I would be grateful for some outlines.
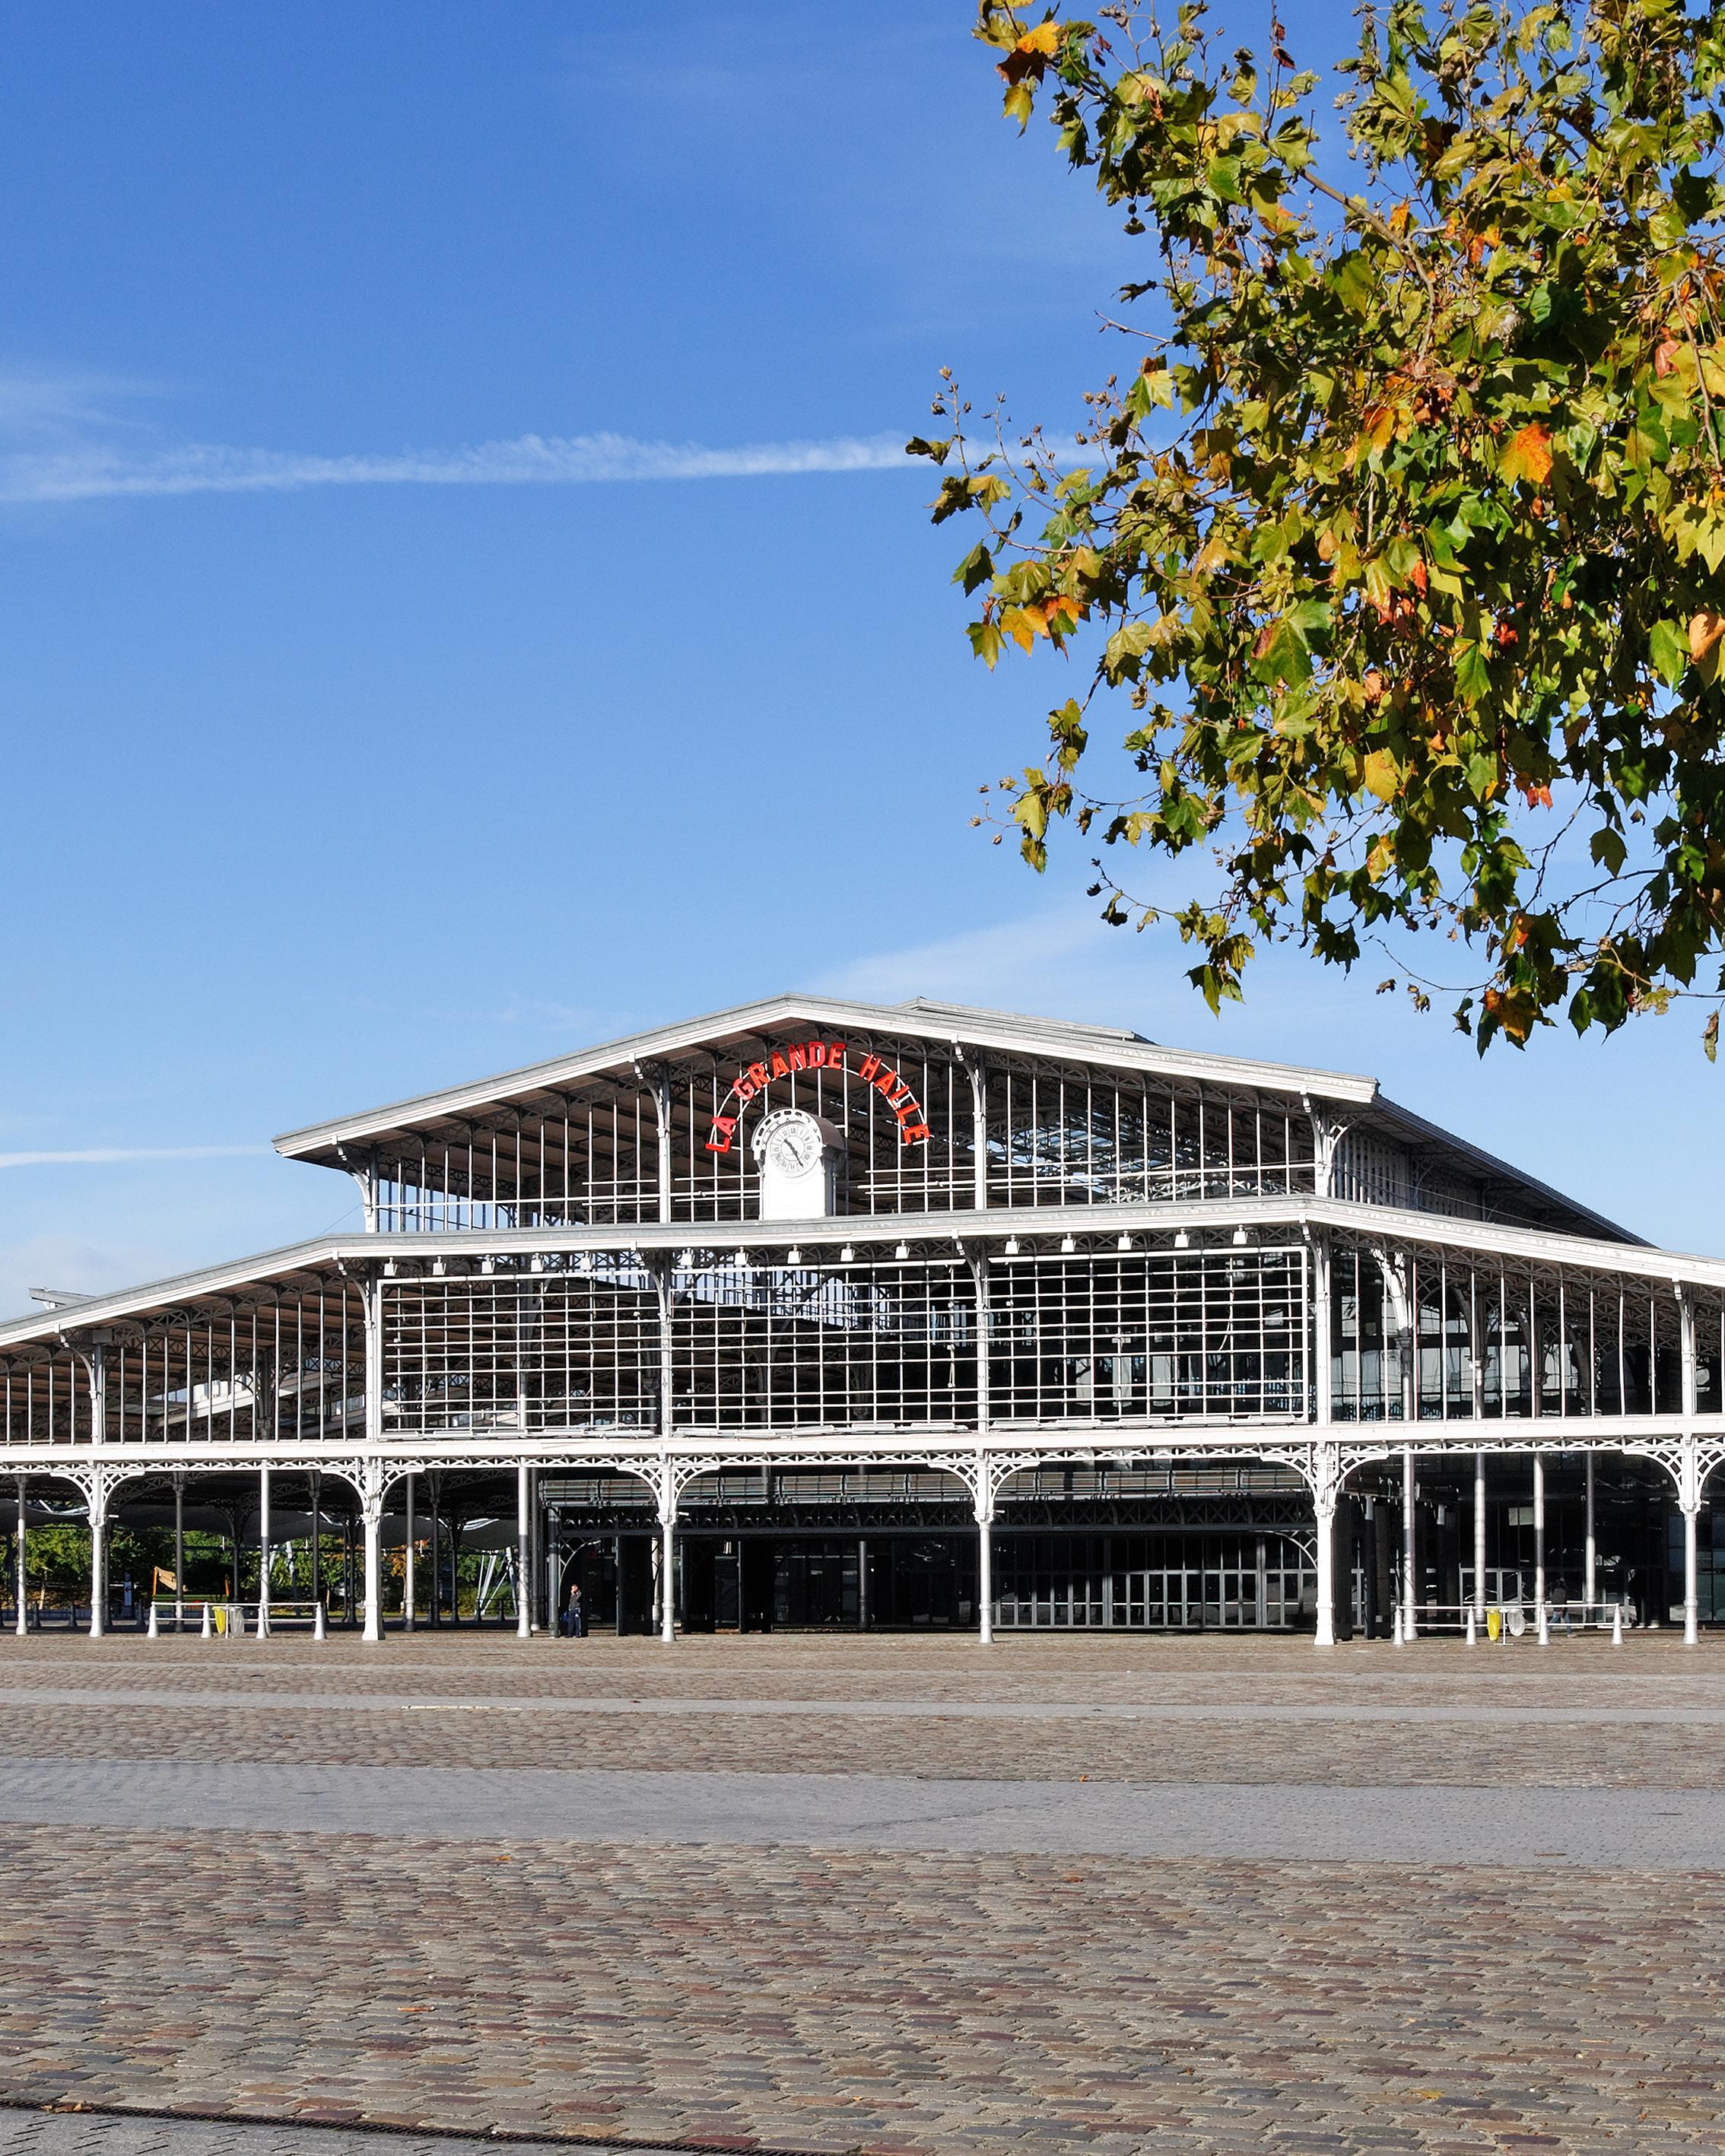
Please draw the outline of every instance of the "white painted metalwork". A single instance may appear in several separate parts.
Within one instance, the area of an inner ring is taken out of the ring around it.
[[[517,1517],[517,1636],[524,1640],[530,1635],[531,1518],[531,1467],[524,1458],[516,1462]]]
[[[1487,1535],[1486,1454],[1483,1450],[1476,1449],[1472,1523],[1474,1549],[1474,1587],[1473,1606],[1470,1614],[1470,1641],[1473,1636],[1472,1627],[1476,1619],[1482,1622],[1486,1606],[1486,1582]]]
[[[1535,1572],[1534,1599],[1540,1622],[1543,1624],[1547,1599],[1545,1467],[1543,1458],[1537,1450],[1532,1456],[1532,1524],[1535,1540]]]
[[[1417,1496],[1414,1448],[1405,1444],[1401,1450],[1402,1478],[1403,1588],[1401,1629],[1403,1640],[1411,1642],[1417,1635],[1416,1605],[1418,1582],[1417,1561]]]
[[[1651,1250],[1541,1184],[1383,1101],[1370,1081],[1164,1051],[1122,1033],[920,1004],[896,1009],[784,998],[283,1139],[282,1150],[357,1178],[367,1229],[121,1294],[77,1299],[0,1328],[0,1428],[19,1495],[20,1625],[26,1493],[34,1481],[76,1488],[91,1525],[91,1633],[105,1625],[105,1539],[116,1492],[167,1477],[175,1499],[177,1623],[183,1620],[183,1491],[187,1477],[256,1474],[266,1625],[273,1476],[346,1486],[364,1532],[364,1637],[382,1638],[380,1527],[389,1491],[405,1481],[404,1622],[414,1616],[414,1478],[458,1471],[515,1480],[518,1632],[561,1590],[545,1553],[544,1472],[607,1470],[643,1487],[654,1519],[657,1630],[675,1635],[681,1502],[691,1482],[732,1471],[914,1470],[956,1478],[976,1527],[982,1634],[1048,1602],[1003,1560],[997,1507],[1003,1486],[1052,1462],[1123,1471],[1202,1461],[1280,1463],[1309,1494],[1315,1637],[1337,1636],[1338,1536],[1353,1477],[1400,1466],[1403,1527],[1393,1611],[1404,1640],[1420,1633],[1419,1460],[1473,1470],[1472,1617],[1484,1614],[1487,1457],[1530,1455],[1535,1488],[1535,1605],[1546,1609],[1545,1462],[1563,1452],[1586,1459],[1585,1603],[1598,1591],[1594,1455],[1603,1450],[1661,1469],[1684,1519],[1686,1638],[1700,1625],[1697,1521],[1707,1478],[1725,1453],[1725,1263]],[[748,1140],[806,1126],[821,1134],[821,1208],[783,1219]],[[1253,1609],[1289,1608],[1260,1553]],[[1121,1586],[1126,1607],[1170,1607],[1168,1590]]]
[[[272,1558],[270,1522],[270,1469],[266,1464],[259,1469],[259,1594],[256,1620],[256,1636],[260,1640],[268,1636]],[[237,1592],[240,1584],[237,1576],[234,1584]]]

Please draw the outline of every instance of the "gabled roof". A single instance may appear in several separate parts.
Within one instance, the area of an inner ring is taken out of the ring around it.
[[[1548,1202],[1556,1212],[1569,1214],[1601,1233],[1608,1240],[1651,1248],[1647,1240],[1625,1229],[1590,1207],[1379,1094],[1373,1105],[1371,1121],[1404,1143],[1415,1158],[1423,1152],[1440,1164],[1472,1173],[1483,1184],[1533,1194]]]
[[[239,1301],[266,1292],[288,1301],[302,1296],[310,1302],[339,1288],[346,1261],[362,1253],[369,1259],[387,1252],[375,1236],[361,1241],[351,1235],[331,1235],[119,1290],[83,1294],[69,1304],[0,1323],[0,1348],[33,1341],[51,1341],[64,1334],[125,1319],[159,1318],[169,1312]]]
[[[891,1007],[788,993],[628,1037],[541,1063],[281,1134],[274,1142],[283,1156],[343,1166],[342,1148],[434,1121],[519,1100],[697,1048],[739,1051],[764,1034],[800,1025],[884,1038],[916,1038],[1122,1070],[1132,1070],[1361,1106],[1374,1101],[1378,1086],[1373,1078],[1158,1046],[1131,1031],[916,999]]]
[[[891,1006],[788,992],[281,1135],[274,1142],[282,1155],[338,1169],[468,1148],[487,1131],[520,1133],[536,1120],[541,1164],[555,1174],[562,1155],[545,1150],[545,1132],[567,1115],[571,1095],[635,1093],[649,1067],[689,1060],[739,1067],[799,1031],[845,1037],[855,1046],[912,1041],[957,1046],[978,1055],[1152,1077],[1321,1105],[1358,1132],[1406,1148],[1414,1168],[1478,1187],[1481,1206],[1494,1214],[1633,1243],[1642,1240],[1541,1181],[1384,1097],[1372,1077],[1158,1045],[1134,1031],[919,998]],[[692,1111],[686,1101],[674,1114],[685,1121]]]

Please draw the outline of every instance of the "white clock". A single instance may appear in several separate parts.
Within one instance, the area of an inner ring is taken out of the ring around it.
[[[819,1126],[813,1116],[798,1110],[783,1110],[766,1117],[757,1131],[752,1145],[758,1167],[793,1178],[806,1175],[819,1164],[824,1144]]]
[[[761,1177],[761,1217],[764,1219],[809,1219],[830,1214],[833,1209],[836,1134],[815,1116],[801,1110],[783,1109],[766,1116],[754,1135],[752,1148]]]

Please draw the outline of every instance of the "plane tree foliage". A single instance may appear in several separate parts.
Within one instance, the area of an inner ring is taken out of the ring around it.
[[[1497,7],[1397,1],[1361,14],[1358,49],[1327,85],[1301,64],[1274,20],[1265,50],[1223,50],[1201,4],[1170,17],[1111,8],[1094,23],[986,3],[978,22],[1019,127],[1051,123],[1060,153],[1122,213],[1133,276],[1106,318],[1128,355],[1088,400],[1076,449],[973,408],[948,377],[934,408],[949,424],[909,446],[942,468],[932,515],[984,526],[956,574],[978,607],[968,636],[984,663],[1051,646],[1078,676],[995,817],[1038,870],[1062,828],[1104,840],[1094,890],[1112,921],[1175,920],[1210,1004],[1237,996],[1254,952],[1284,938],[1346,968],[1382,944],[1421,1008],[1443,987],[1465,1031],[1520,1045],[1563,1015],[1581,1033],[1696,997],[1712,1055],[1725,978],[1725,296],[1722,296],[1720,114],[1725,8],[1654,0]],[[1132,849],[1184,865],[1172,906],[1132,897]],[[1091,738],[1102,721],[1124,737],[1123,764]]]

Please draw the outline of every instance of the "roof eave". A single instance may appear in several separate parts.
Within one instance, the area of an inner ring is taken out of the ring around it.
[[[1256,1224],[1296,1228],[1307,1222],[1401,1235],[1410,1241],[1512,1252],[1539,1261],[1634,1271],[1625,1247],[1650,1254],[1652,1274],[1725,1288],[1725,1259],[1666,1250],[1635,1238],[1594,1240],[1564,1231],[1297,1194],[1276,1199],[1234,1199],[1096,1206],[1086,1209],[1005,1208],[922,1214],[836,1216],[808,1223],[750,1221],[614,1224],[558,1229],[449,1230],[331,1236],[96,1296],[74,1307],[0,1323],[0,1351],[126,1320],[144,1311],[255,1286],[294,1274],[436,1254],[470,1257],[539,1250],[708,1247],[834,1240],[871,1243],[937,1238],[960,1244],[1014,1235],[1048,1237],[1070,1233],[1113,1235],[1123,1228],[1147,1233]]]
[[[1394,1101],[1380,1094],[1373,1105],[1377,1112],[1409,1132],[1452,1152],[1516,1187],[1535,1193],[1568,1212],[1603,1230],[1607,1238],[1646,1248],[1655,1247],[1649,1240],[1621,1226],[1592,1208]]]
[[[1377,1098],[1377,1081],[1368,1076],[1163,1048],[1133,1036],[988,1012],[966,1024],[961,1007],[887,1006],[788,993],[593,1047],[589,1050],[280,1134],[272,1142],[284,1158],[305,1158],[399,1127],[480,1106],[513,1095],[588,1076],[698,1044],[715,1034],[758,1029],[802,1016],[885,1032],[889,1027],[935,1040],[960,1040],[980,1048],[1019,1053],[1039,1050],[1068,1060],[1197,1079],[1364,1106]]]
[[[83,1330],[127,1318],[141,1309],[213,1296],[298,1273],[334,1266],[357,1255],[352,1237],[334,1236],[308,1242],[95,1296],[63,1308],[0,1323],[0,1348],[54,1337],[69,1329]],[[365,1255],[385,1249],[384,1238],[368,1238]]]

